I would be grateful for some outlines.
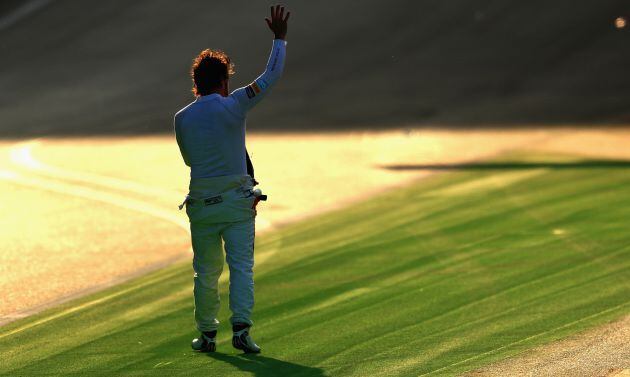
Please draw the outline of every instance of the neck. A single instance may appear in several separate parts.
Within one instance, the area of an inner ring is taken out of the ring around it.
[[[209,95],[210,94],[219,94],[224,97],[228,97],[227,86],[222,86],[210,91]]]

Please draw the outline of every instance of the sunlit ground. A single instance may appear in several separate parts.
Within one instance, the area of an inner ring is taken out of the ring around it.
[[[65,139],[46,139],[0,142],[0,257],[0,289],[3,293],[0,309],[0,324],[22,316],[57,301],[103,287],[182,258],[190,258],[186,215],[176,208],[187,192],[188,174],[172,137],[148,137]],[[248,146],[262,190],[269,195],[269,201],[259,204],[258,231],[268,231],[285,223],[369,197],[373,193],[399,185],[433,172],[429,170],[392,171],[381,167],[396,164],[444,164],[484,158],[512,149],[540,150],[601,157],[630,158],[630,129],[582,130],[554,130],[453,132],[449,131],[404,131],[360,133],[281,135],[261,134],[248,135]],[[257,263],[267,263],[263,257]]]

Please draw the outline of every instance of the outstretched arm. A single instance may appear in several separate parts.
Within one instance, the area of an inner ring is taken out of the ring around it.
[[[284,13],[284,7],[277,5],[271,7],[271,18],[264,18],[270,29],[274,34],[274,39],[270,56],[265,71],[249,85],[235,90],[230,95],[236,102],[244,113],[248,111],[260,101],[280,78],[284,68],[286,49],[286,44],[287,22],[291,12]]]

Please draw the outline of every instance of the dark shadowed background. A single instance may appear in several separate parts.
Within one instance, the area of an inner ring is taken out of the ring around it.
[[[292,13],[288,37],[288,60],[284,77],[267,103],[260,106],[249,116],[249,130],[312,130],[432,126],[457,127],[523,125],[606,125],[630,123],[630,28],[615,29],[615,18],[630,15],[630,4],[627,0],[553,1],[480,0],[364,1],[337,0],[333,2],[285,1]],[[40,1],[3,1],[0,6],[0,136],[171,133],[173,113],[192,100],[188,70],[192,57],[203,48],[221,48],[231,55],[238,71],[231,81],[233,88],[247,83],[263,70],[272,37],[263,19],[268,13],[268,3],[256,1],[189,1],[155,0],[127,1],[44,0]]]

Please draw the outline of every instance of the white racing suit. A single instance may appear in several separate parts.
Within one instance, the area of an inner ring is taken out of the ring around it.
[[[286,41],[274,40],[270,57],[265,72],[249,85],[236,90],[226,97],[215,93],[200,97],[175,115],[175,134],[184,162],[191,167],[189,194],[185,202],[190,224],[193,251],[195,318],[199,332],[217,330],[219,305],[218,281],[223,269],[223,240],[225,247],[225,256],[230,272],[230,308],[232,312],[231,323],[243,323],[252,325],[251,316],[254,303],[254,285],[253,278],[255,223],[256,211],[253,207],[255,199],[253,191],[254,180],[247,172],[245,141],[245,114],[265,96],[283,72]]]

